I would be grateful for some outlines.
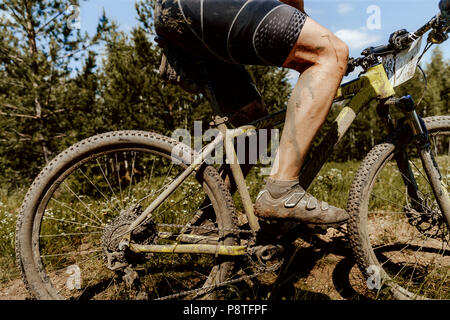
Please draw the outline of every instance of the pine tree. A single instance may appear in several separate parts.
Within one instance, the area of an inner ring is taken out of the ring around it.
[[[73,107],[69,102],[70,90],[74,88],[70,83],[71,77],[79,71],[76,67],[80,60],[86,59],[85,51],[99,41],[102,29],[92,38],[81,34],[73,20],[76,16],[77,0],[4,0],[0,5],[0,68],[2,75],[0,86],[0,122],[2,129],[0,136],[1,164],[2,169],[10,171],[6,176],[11,177],[11,171],[22,176],[31,176],[61,148],[61,138],[67,137],[71,124],[70,113]],[[92,55],[86,58],[92,59]]]
[[[433,52],[432,60],[427,66],[426,71],[428,83],[427,91],[424,100],[423,104],[426,109],[424,109],[424,116],[448,114],[449,110],[449,103],[448,99],[450,90],[448,78],[450,73],[449,62],[444,60],[442,51],[438,46]]]
[[[449,61],[444,61],[442,50],[437,46],[433,53],[430,63],[427,64],[424,71],[425,72],[426,82],[422,73],[422,72],[418,70],[414,78],[407,82],[397,89],[397,93],[401,96],[408,94],[412,95],[418,107],[418,112],[424,117],[436,115],[444,115],[449,113],[449,100],[450,84],[449,80],[450,74]]]

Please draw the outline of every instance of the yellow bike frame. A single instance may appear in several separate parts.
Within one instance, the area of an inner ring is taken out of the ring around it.
[[[127,235],[122,241],[134,252],[165,253],[179,253],[208,254],[232,256],[238,256],[247,254],[246,248],[242,246],[226,246],[219,244],[185,244],[178,243],[170,245],[142,245],[131,243],[130,238],[131,231],[143,221],[151,216],[152,212],[193,172],[197,170],[205,158],[211,154],[215,146],[225,141],[225,153],[242,200],[245,213],[248,219],[251,230],[256,233],[260,227],[253,210],[253,206],[244,177],[236,156],[233,140],[236,136],[242,135],[259,128],[272,127],[284,121],[286,109],[256,121],[251,125],[229,130],[226,125],[227,118],[216,116],[215,124],[223,135],[207,146],[199,157],[195,159],[185,172],[169,185],[166,191],[155,200],[130,227]],[[379,64],[369,69],[359,78],[343,85],[338,89],[335,101],[349,100],[348,104],[343,109],[333,123],[332,127],[321,144],[313,151],[300,174],[300,182],[306,190],[326,161],[332,150],[342,139],[361,110],[373,100],[383,100],[394,96],[395,92],[388,78],[383,65]],[[207,91],[214,110],[218,110],[213,93]],[[184,242],[190,236],[181,235],[177,237],[178,242]],[[195,236],[195,243],[201,241],[200,236]]]

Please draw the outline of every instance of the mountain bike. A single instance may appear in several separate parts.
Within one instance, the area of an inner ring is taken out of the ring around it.
[[[37,299],[202,299],[237,298],[232,289],[241,283],[256,281],[264,274],[280,272],[286,262],[286,247],[292,237],[308,226],[291,223],[288,232],[272,236],[266,225],[277,228],[277,223],[259,220],[254,214],[252,200],[237,157],[234,142],[236,137],[254,134],[257,129],[273,127],[283,122],[287,110],[282,110],[245,126],[228,129],[227,118],[220,115],[212,90],[207,84],[206,93],[216,114],[211,125],[221,133],[198,152],[170,137],[143,131],[119,131],[97,135],[77,143],[61,153],[46,166],[32,184],[22,204],[16,232],[16,256],[23,279],[30,293]],[[403,30],[392,34],[388,45],[366,49],[360,58],[349,60],[349,73],[357,67],[362,68],[360,77],[339,87],[335,101],[345,105],[321,144],[312,151],[301,172],[300,183],[307,189],[359,114],[373,101],[377,101],[377,111],[387,131],[387,138],[371,150],[362,162],[349,192],[347,210],[351,216],[346,227],[349,242],[360,270],[368,280],[378,276],[379,283],[374,286],[375,296],[388,292],[397,299],[450,299],[449,254],[450,201],[448,193],[450,116],[436,116],[423,119],[418,115],[414,101],[410,96],[396,98],[394,88],[413,77],[421,55],[421,41],[429,30],[426,48],[446,40],[448,28],[438,14],[413,34]],[[226,167],[232,174],[243,209],[238,211],[234,199],[217,166],[207,163],[214,151],[223,144],[225,151]],[[403,115],[397,119],[390,111],[395,106]]]

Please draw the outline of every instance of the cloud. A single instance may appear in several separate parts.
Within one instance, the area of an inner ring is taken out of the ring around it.
[[[287,75],[287,79],[290,81],[291,81],[295,83],[297,81],[300,74],[300,73],[295,70],[291,69],[290,69]]]
[[[364,27],[357,29],[342,29],[336,32],[335,35],[345,42],[351,49],[361,49],[366,47],[381,40],[380,36],[375,35],[369,33],[368,29]]]
[[[343,3],[338,5],[338,14],[343,15],[344,15],[353,11],[353,6],[350,4],[347,3]]]

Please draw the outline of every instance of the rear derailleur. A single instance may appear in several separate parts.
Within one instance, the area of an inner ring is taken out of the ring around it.
[[[125,235],[130,225],[139,217],[143,210],[139,204],[135,204],[126,209],[122,210],[119,216],[106,226],[102,235],[101,241],[107,268],[119,274],[129,288],[140,288],[139,274],[133,269],[137,265],[143,263],[153,255],[149,254],[139,254],[132,251],[128,248],[120,249],[120,242]],[[156,228],[155,224],[151,222],[147,222],[138,227],[131,233],[131,237],[135,242],[143,244],[152,244],[156,237]],[[142,293],[139,293],[138,300],[140,295],[144,298]]]

